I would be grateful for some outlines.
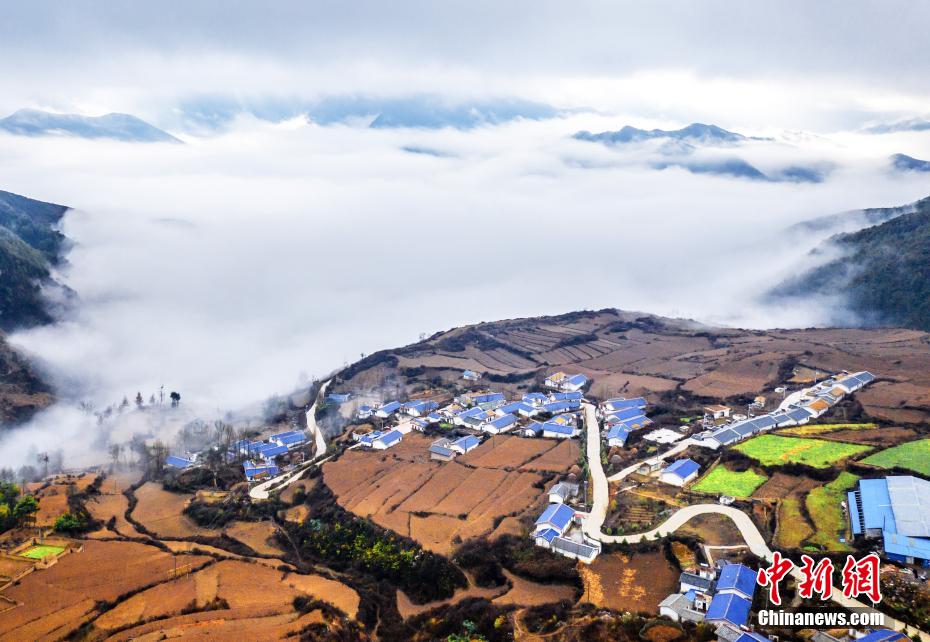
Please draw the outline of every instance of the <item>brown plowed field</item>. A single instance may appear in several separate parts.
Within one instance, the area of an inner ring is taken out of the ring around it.
[[[488,439],[478,447],[457,459],[462,463],[480,467],[497,468],[516,468],[556,447],[559,442],[555,440],[527,438],[505,435],[498,435]]]
[[[521,450],[518,456],[512,457],[498,448],[476,449],[460,460],[473,459],[467,467],[458,460],[443,463],[430,461],[423,456],[430,442],[428,438],[412,432],[401,443],[408,449],[393,455],[400,446],[384,453],[356,450],[346,452],[336,461],[323,464],[323,479],[335,494],[340,505],[358,515],[368,517],[380,525],[415,539],[430,550],[448,554],[454,547],[453,538],[465,539],[493,532],[497,518],[522,514],[541,497],[542,490],[533,486],[542,480],[540,473],[524,470],[506,470],[498,466],[500,460],[522,463],[542,445],[550,451],[562,445],[555,442],[514,437],[493,437],[490,442],[502,441],[520,446],[525,442],[533,447],[527,451]],[[565,458],[564,470],[575,462],[578,453],[564,446],[548,465],[555,467],[557,458]],[[475,461],[489,462],[495,466],[478,466]]]
[[[238,622],[238,629],[247,634],[246,639],[262,639],[260,631],[270,624],[277,625],[291,622],[298,617],[291,602],[299,595],[309,595],[333,604],[354,618],[358,611],[359,597],[355,591],[343,584],[317,575],[282,574],[277,570],[261,565],[237,561],[222,561],[177,580],[161,584],[131,597],[97,619],[95,625],[104,631],[118,628],[142,619],[154,617],[176,616],[158,620],[156,630],[141,626],[131,630],[133,636],[150,631],[172,628],[194,622],[221,620],[228,622]],[[230,608],[201,614],[207,618],[193,618],[180,614],[181,609],[194,604],[202,607],[218,598],[225,600]]]
[[[154,547],[136,543],[109,541],[86,541],[84,551],[63,556],[57,564],[45,570],[34,572],[24,577],[18,585],[11,587],[4,592],[5,597],[21,602],[22,606],[0,613],[0,638],[31,640],[60,637],[81,623],[85,615],[93,611],[96,600],[110,601],[127,592],[153,583],[165,581],[175,564],[175,557]],[[210,561],[209,557],[182,555],[178,557],[178,565],[190,564],[195,569]]]
[[[185,506],[193,495],[171,493],[162,489],[161,485],[153,482],[147,482],[134,492],[138,502],[131,516],[148,529],[159,536],[181,538],[199,535],[209,536],[219,534],[219,531],[199,527],[182,513]]]
[[[622,611],[658,613],[658,603],[668,595],[678,589],[678,574],[661,552],[635,554],[631,557],[618,553],[610,553],[599,555],[591,565],[578,565],[585,585],[585,590],[582,600],[587,601],[597,606]]]

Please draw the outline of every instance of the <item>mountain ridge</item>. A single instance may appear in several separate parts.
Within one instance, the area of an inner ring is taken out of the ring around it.
[[[840,256],[784,282],[769,292],[772,297],[792,297],[843,293],[850,311],[856,314],[867,325],[888,325],[930,331],[930,196],[907,206],[872,210],[872,216],[880,218],[885,213],[890,217],[878,224],[855,231],[835,235],[826,241],[818,252],[838,251]]]
[[[14,135],[35,137],[62,134],[89,139],[111,139],[126,142],[163,142],[182,143],[176,137],[130,114],[110,113],[100,116],[85,116],[74,114],[61,114],[35,109],[21,109],[0,120],[0,130]]]

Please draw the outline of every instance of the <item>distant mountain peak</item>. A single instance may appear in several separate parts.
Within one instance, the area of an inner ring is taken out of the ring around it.
[[[573,137],[579,140],[604,143],[609,145],[620,144],[656,139],[665,139],[681,141],[692,143],[717,144],[730,144],[745,141],[749,138],[739,133],[729,131],[713,124],[694,123],[677,130],[666,130],[658,129],[646,130],[627,125],[616,131],[607,131],[596,133],[585,131],[577,132]]]
[[[178,143],[182,142],[170,134],[130,114],[118,113],[111,113],[100,116],[85,116],[74,114],[61,114],[35,109],[26,108],[17,111],[5,118],[0,119],[0,130],[12,134],[26,136],[66,135],[90,139],[111,139],[129,142],[170,142]]]
[[[918,159],[901,153],[891,155],[890,159],[893,169],[900,171],[930,172],[930,161]]]

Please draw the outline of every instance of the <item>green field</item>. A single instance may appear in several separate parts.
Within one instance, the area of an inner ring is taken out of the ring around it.
[[[780,501],[778,515],[777,546],[784,548],[799,548],[802,542],[812,535],[813,531],[801,510],[800,501],[797,497],[787,497]]]
[[[766,481],[767,477],[750,470],[739,472],[731,471],[722,466],[716,466],[702,479],[693,486],[692,490],[713,494],[719,494],[742,498],[748,497],[762,484]]]
[[[844,471],[833,481],[822,487],[816,488],[809,492],[806,499],[806,508],[814,524],[814,532],[807,541],[828,551],[843,552],[853,550],[848,544],[847,522],[840,503],[845,497],[845,492],[853,487],[859,478],[855,475]],[[840,537],[847,537],[847,545],[838,541]]]
[[[52,555],[56,555],[64,551],[64,547],[45,545],[38,545],[32,547],[20,554],[23,556],[32,559],[42,559],[47,556]]]
[[[758,461],[764,465],[781,465],[789,463],[799,463],[818,468],[826,468],[836,462],[870,450],[869,446],[850,444],[821,440],[778,436],[769,434],[756,437],[734,447],[734,449]]]
[[[898,467],[910,470],[926,475],[930,475],[930,438],[898,445],[876,453],[862,460],[863,463],[883,468],[889,468]]]
[[[832,423],[828,424],[811,424],[782,429],[778,430],[778,434],[796,436],[811,436],[821,434],[826,434],[843,430],[867,430],[877,428],[877,424],[873,423]]]

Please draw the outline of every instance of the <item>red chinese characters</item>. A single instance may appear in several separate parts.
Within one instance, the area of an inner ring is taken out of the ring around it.
[[[814,593],[819,594],[824,601],[831,598],[833,587],[833,575],[834,567],[832,561],[828,558],[823,558],[815,565],[814,560],[807,555],[802,555],[802,565],[800,569],[803,577],[798,586],[799,596],[806,599],[812,598]]]
[[[769,597],[772,605],[781,605],[781,598],[778,584],[791,570],[794,566],[793,562],[787,558],[783,558],[780,552],[776,551],[773,555],[773,561],[771,566],[767,569],[760,568],[757,573],[757,584],[764,587],[769,586]]]
[[[861,595],[867,596],[873,604],[881,601],[880,578],[880,558],[873,552],[857,561],[852,555],[848,556],[842,572],[843,595],[848,598],[855,598]]]

